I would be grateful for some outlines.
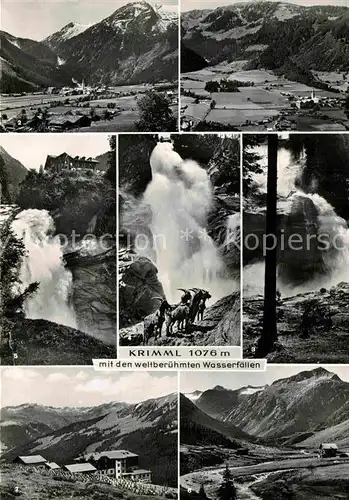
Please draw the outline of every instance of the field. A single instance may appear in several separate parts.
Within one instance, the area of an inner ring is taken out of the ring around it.
[[[341,100],[345,93],[340,94],[326,90],[318,89],[274,75],[272,72],[263,70],[243,70],[243,66],[246,61],[238,61],[227,65],[222,64],[191,73],[187,73],[182,76],[181,118],[183,122],[192,121],[192,126],[196,125],[201,121],[214,122],[241,130],[276,130],[344,130],[349,129],[349,122],[342,109]],[[239,87],[237,92],[207,92],[204,87],[208,81],[218,81],[222,79],[239,81],[244,85]],[[311,97],[313,89],[316,97],[320,99],[320,109],[297,109],[296,101]],[[319,80],[330,85],[338,79],[342,82],[346,82],[343,75],[334,73],[318,76]],[[344,90],[345,84],[332,86],[339,90]],[[213,110],[206,114],[202,112],[204,108]]]
[[[0,101],[0,110],[5,127],[10,120],[21,115],[24,109],[28,121],[32,119],[39,110],[47,109],[50,117],[69,115],[89,116],[93,114],[97,115],[98,120],[93,120],[90,127],[74,128],[75,132],[87,131],[114,132],[135,131],[135,122],[140,118],[137,100],[145,91],[152,90],[165,91],[165,87],[173,89],[172,103],[171,108],[175,116],[178,116],[177,93],[177,87],[171,84],[163,85],[145,85],[110,87],[106,93],[95,96],[90,99],[80,95],[71,95],[67,96],[42,94],[28,94],[21,96],[2,95]]]

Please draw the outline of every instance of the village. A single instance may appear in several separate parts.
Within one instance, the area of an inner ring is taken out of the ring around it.
[[[174,114],[178,114],[178,85],[164,81],[154,84],[127,85],[118,87],[111,87],[106,85],[94,86],[86,85],[84,81],[80,83],[74,79],[70,87],[48,87],[39,92],[14,94],[1,94],[0,111],[0,132],[67,132],[80,131],[99,132],[135,130],[135,124],[139,117],[138,99],[146,93],[153,92],[165,95]]]
[[[236,87],[235,91],[225,91],[223,87],[212,92],[209,85],[214,82],[201,81],[199,71],[182,79],[181,120],[181,131],[199,130],[231,129],[246,131],[279,131],[286,130],[290,131],[299,130],[349,130],[349,121],[344,111],[345,94],[337,90],[323,90],[292,82],[284,81],[278,79],[261,81],[262,75],[256,75],[256,81],[246,82],[240,82],[241,87]],[[246,71],[246,79],[250,72]]]

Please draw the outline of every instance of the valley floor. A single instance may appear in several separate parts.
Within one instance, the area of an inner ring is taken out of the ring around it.
[[[301,457],[291,459],[277,460],[251,465],[230,467],[231,474],[235,479],[239,500],[285,500],[291,498],[295,500],[318,500],[347,499],[349,491],[349,458],[325,459],[320,459],[316,457],[307,458]],[[209,498],[216,499],[216,491],[222,480],[222,474],[225,468],[221,466],[217,467],[211,467],[187,474],[181,477],[181,487],[190,490],[198,491],[201,484],[204,484],[205,490]]]
[[[183,129],[193,128],[201,122],[212,122],[226,126],[231,126],[234,130],[251,131],[293,130],[306,131],[339,131],[349,129],[349,122],[343,110],[344,89],[336,87],[334,83],[330,82],[338,93],[315,88],[315,96],[319,98],[321,105],[316,109],[298,109],[296,105],[297,101],[311,96],[313,88],[309,86],[277,76],[268,70],[243,70],[244,66],[249,61],[237,61],[230,63],[224,63],[195,72],[183,74],[181,80],[181,115],[183,122]],[[237,92],[209,92],[205,90],[205,86],[208,81],[220,81],[221,79],[238,80],[245,84],[252,81],[252,86],[240,86]],[[326,75],[317,74],[318,82],[328,84]],[[338,74],[338,80],[343,76]]]

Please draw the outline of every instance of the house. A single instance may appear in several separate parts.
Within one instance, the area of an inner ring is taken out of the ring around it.
[[[138,464],[139,456],[127,450],[110,450],[91,454],[83,457],[93,463],[99,472],[102,474],[118,478],[127,478],[127,479],[145,482],[151,482],[151,470],[139,469]]]
[[[85,170],[87,169],[92,170],[96,170],[97,166],[100,165],[98,161],[91,158],[81,157],[77,156],[73,157],[65,152],[57,156],[49,155],[47,156],[44,168],[45,171],[57,172],[61,172],[63,170],[77,170],[81,169]]]
[[[89,127],[92,121],[90,117],[85,115],[77,116],[72,115],[70,116],[66,115],[62,116],[61,114],[56,116],[52,116],[48,121],[48,126],[51,131],[58,131],[69,130],[84,127]]]
[[[55,470],[60,469],[60,467],[57,463],[53,462],[46,462],[45,464],[45,468],[48,470]]]
[[[47,461],[45,458],[40,455],[32,455],[30,456],[17,456],[13,461],[13,463],[15,463],[30,467],[37,467],[44,468]]]
[[[92,464],[87,462],[88,463],[81,463],[66,465],[62,468],[65,470],[71,473],[95,473],[96,469]]]
[[[338,448],[336,444],[332,443],[322,443],[319,448],[320,452],[320,456],[323,458],[334,457],[336,457],[338,452]]]

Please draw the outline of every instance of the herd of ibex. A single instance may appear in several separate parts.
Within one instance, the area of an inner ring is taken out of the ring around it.
[[[167,300],[160,297],[153,297],[153,299],[160,299],[161,303],[158,310],[144,318],[144,325],[143,342],[145,346],[153,335],[156,339],[161,336],[164,323],[166,324],[166,334],[170,336],[173,332],[174,325],[177,325],[177,331],[182,331],[187,332],[191,324],[197,319],[202,321],[206,305],[206,301],[211,298],[210,292],[196,287],[191,289],[178,289],[184,291],[179,304],[170,305]]]

